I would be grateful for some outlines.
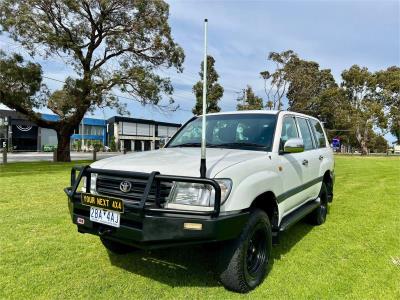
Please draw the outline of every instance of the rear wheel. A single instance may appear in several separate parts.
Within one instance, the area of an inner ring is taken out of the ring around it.
[[[225,243],[221,250],[220,269],[220,280],[225,287],[230,290],[242,293],[248,292],[258,286],[264,279],[267,273],[267,268],[271,257],[272,241],[271,226],[267,214],[259,209],[255,209],[251,214],[248,222],[244,228],[240,236],[235,240]]]
[[[103,237],[100,237],[100,239],[105,248],[111,252],[115,254],[126,254],[135,251],[137,248],[127,245],[111,240],[107,239]]]
[[[323,182],[321,188],[319,195],[320,201],[320,206],[316,209],[310,214],[308,219],[311,224],[316,225],[321,225],[325,223],[328,210],[328,194],[327,187],[325,182]]]

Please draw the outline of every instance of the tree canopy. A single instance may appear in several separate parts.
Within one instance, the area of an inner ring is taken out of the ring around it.
[[[274,109],[281,107],[284,99],[288,101],[288,109],[314,116],[322,120],[331,136],[338,135],[346,140],[349,144],[360,147],[362,153],[366,154],[371,147],[377,149],[376,145],[378,140],[381,150],[383,143],[379,136],[387,132],[387,129],[400,140],[400,67],[394,66],[374,73],[365,68],[355,65],[342,72],[342,80],[338,86],[329,69],[320,69],[318,63],[301,59],[292,49],[280,53],[271,52],[267,58],[275,63],[275,68],[272,72],[266,71],[260,73],[265,82],[265,87],[268,99],[267,107]]]
[[[206,101],[207,105],[206,110],[207,113],[219,112],[220,108],[218,104],[223,95],[224,91],[223,87],[218,83],[219,76],[215,68],[215,60],[212,56],[208,55],[207,58],[207,82]],[[204,60],[201,64],[201,70],[199,73],[201,80],[194,85],[192,89],[194,94],[196,98],[196,102],[195,106],[192,111],[195,115],[202,115],[202,110],[203,78],[203,68]]]
[[[263,99],[260,97],[255,95],[254,91],[250,85],[247,85],[246,89],[244,89],[242,94],[238,97],[237,102],[238,100],[237,109],[238,110],[262,110],[263,108]]]
[[[181,72],[184,56],[183,49],[173,40],[168,22],[169,6],[162,0],[114,0],[110,1],[92,0],[45,1],[37,0],[1,0],[0,5],[0,23],[2,30],[8,32],[11,38],[20,43],[32,56],[59,57],[71,65],[77,75],[66,78],[63,88],[46,99],[37,100],[33,93],[22,102],[17,100],[16,95],[9,95],[1,100],[6,105],[25,114],[35,122],[39,121],[34,109],[40,107],[47,107],[60,116],[60,122],[46,124],[57,131],[59,142],[57,156],[59,160],[69,160],[69,137],[81,120],[86,112],[98,107],[106,106],[124,111],[124,107],[111,92],[115,87],[127,93],[142,104],[154,104],[159,105],[164,95],[171,97],[174,90],[169,79],[160,76],[157,71],[160,68],[174,68]],[[0,70],[1,73],[9,73],[21,66],[23,62],[14,60],[14,66],[9,64],[12,60],[3,57],[10,68]],[[26,73],[36,64],[27,63]]]
[[[267,97],[267,107],[271,109],[275,109],[279,110],[283,108],[283,100],[286,95],[288,88],[288,80],[286,72],[287,71],[286,66],[292,59],[297,57],[297,54],[291,50],[287,50],[280,53],[274,52],[269,52],[268,59],[275,65],[275,70],[271,72],[267,70],[260,72],[260,74],[264,81],[264,86]]]

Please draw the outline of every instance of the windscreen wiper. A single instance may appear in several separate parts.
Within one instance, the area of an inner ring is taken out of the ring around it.
[[[266,148],[266,146],[261,144],[254,143],[248,142],[231,142],[227,143],[224,143],[207,145],[207,147],[242,147],[240,146],[249,147]]]
[[[169,146],[170,148],[177,147],[200,147],[201,145],[201,143],[182,143],[184,144],[180,144]]]

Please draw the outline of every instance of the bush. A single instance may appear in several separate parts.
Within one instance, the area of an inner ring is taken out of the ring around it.
[[[112,152],[116,152],[117,150],[117,146],[115,141],[115,137],[113,135],[110,139],[109,144],[110,149]]]

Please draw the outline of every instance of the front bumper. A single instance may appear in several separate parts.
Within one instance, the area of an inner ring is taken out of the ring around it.
[[[147,213],[142,216],[131,212],[127,213],[121,214],[121,224],[119,228],[116,228],[90,221],[89,214],[89,207],[73,202],[69,199],[69,206],[73,223],[76,224],[79,232],[92,234],[105,237],[105,238],[144,249],[150,249],[167,247],[190,244],[205,243],[233,239],[239,235],[249,216],[249,212],[242,212],[226,215],[220,215],[217,217],[185,215],[165,213],[159,214],[151,214]],[[187,223],[201,224],[201,230],[184,229]]]
[[[191,244],[212,242],[233,239],[239,235],[249,216],[249,212],[245,211],[233,213],[220,213],[220,187],[213,179],[167,176],[155,174],[148,174],[148,186],[157,185],[157,180],[164,179],[191,182],[200,182],[211,185],[215,190],[215,205],[214,210],[209,212],[187,211],[181,211],[169,209],[164,209],[160,206],[150,207],[146,204],[146,190],[141,201],[136,205],[127,205],[126,211],[121,214],[120,227],[116,228],[90,221],[89,213],[91,207],[81,204],[80,195],[77,188],[84,175],[87,179],[87,193],[90,188],[90,173],[112,172],[124,177],[145,176],[141,173],[124,172],[94,169],[85,166],[84,168],[74,168],[71,173],[71,187],[65,189],[68,199],[68,205],[72,220],[77,226],[79,232],[93,234],[122,243],[145,249],[149,249]],[[76,170],[81,170],[76,177]]]

